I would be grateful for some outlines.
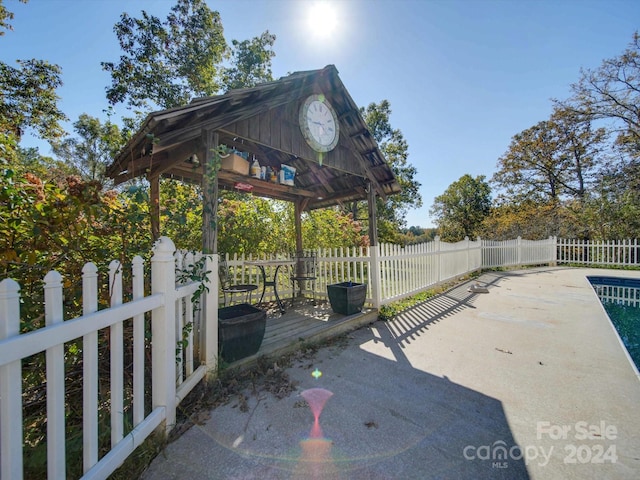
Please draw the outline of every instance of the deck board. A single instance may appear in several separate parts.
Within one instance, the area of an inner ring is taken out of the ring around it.
[[[264,338],[259,351],[254,355],[244,358],[232,363],[229,367],[246,367],[256,362],[259,357],[264,356],[272,357],[289,353],[300,347],[302,343],[314,343],[353,330],[377,320],[378,313],[376,309],[366,308],[361,312],[356,314],[347,316],[334,313],[329,304],[324,302],[317,305],[309,303],[301,303],[294,306],[287,305],[287,310],[283,315],[269,306],[265,306],[268,312]]]

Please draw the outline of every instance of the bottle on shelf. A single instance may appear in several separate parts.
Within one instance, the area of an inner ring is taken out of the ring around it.
[[[254,154],[253,158],[253,162],[250,169],[250,176],[259,179],[261,175],[261,167]]]

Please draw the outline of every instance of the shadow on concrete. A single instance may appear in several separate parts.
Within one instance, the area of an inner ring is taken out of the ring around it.
[[[501,401],[441,377],[414,368],[404,352],[402,345],[425,335],[431,323],[444,320],[462,309],[473,308],[475,295],[467,291],[468,283],[415,307],[392,322],[376,322],[372,328],[362,328],[350,334],[348,340],[319,349],[313,359],[299,358],[286,370],[292,381],[297,382],[298,393],[279,400],[255,385],[246,395],[244,412],[237,401],[214,409],[206,424],[195,426],[167,448],[164,456],[158,456],[143,478],[154,479],[329,479],[333,480],[430,479],[529,479],[524,451],[514,440]],[[314,416],[301,396],[302,391],[319,388],[331,393],[320,415]],[[488,280],[491,288],[497,287],[504,275],[498,274]]]
[[[477,281],[469,281],[457,286],[446,292],[438,295],[408,309],[387,323],[390,336],[393,340],[388,345],[399,360],[402,356],[397,350],[416,340],[419,336],[428,330],[429,326],[466,309],[474,309],[474,302],[481,293],[475,293],[468,291]],[[513,272],[487,272],[482,275],[481,286],[486,287],[490,290],[494,288],[498,288],[502,280],[509,277],[522,275],[521,273]]]

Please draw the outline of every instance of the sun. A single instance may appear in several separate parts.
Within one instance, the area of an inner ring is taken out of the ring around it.
[[[335,6],[326,1],[313,2],[308,12],[307,19],[307,25],[310,33],[317,38],[328,38],[334,34],[339,24],[337,11]]]

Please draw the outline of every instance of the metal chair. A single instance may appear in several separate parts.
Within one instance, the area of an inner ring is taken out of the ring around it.
[[[299,292],[299,296],[302,296],[302,292],[305,282],[310,282],[313,296],[313,302],[315,305],[315,282],[317,279],[316,271],[317,267],[317,260],[315,252],[299,252],[299,254],[294,257],[295,262],[292,267],[290,278],[292,283],[292,304],[295,299],[295,283],[298,282]]]
[[[245,303],[251,303],[252,292],[258,289],[258,285],[254,284],[233,284],[234,280],[226,260],[219,260],[218,272],[220,283],[220,287],[223,293],[224,306],[227,306],[227,294],[230,294],[230,305],[233,301],[233,295],[245,293]]]

